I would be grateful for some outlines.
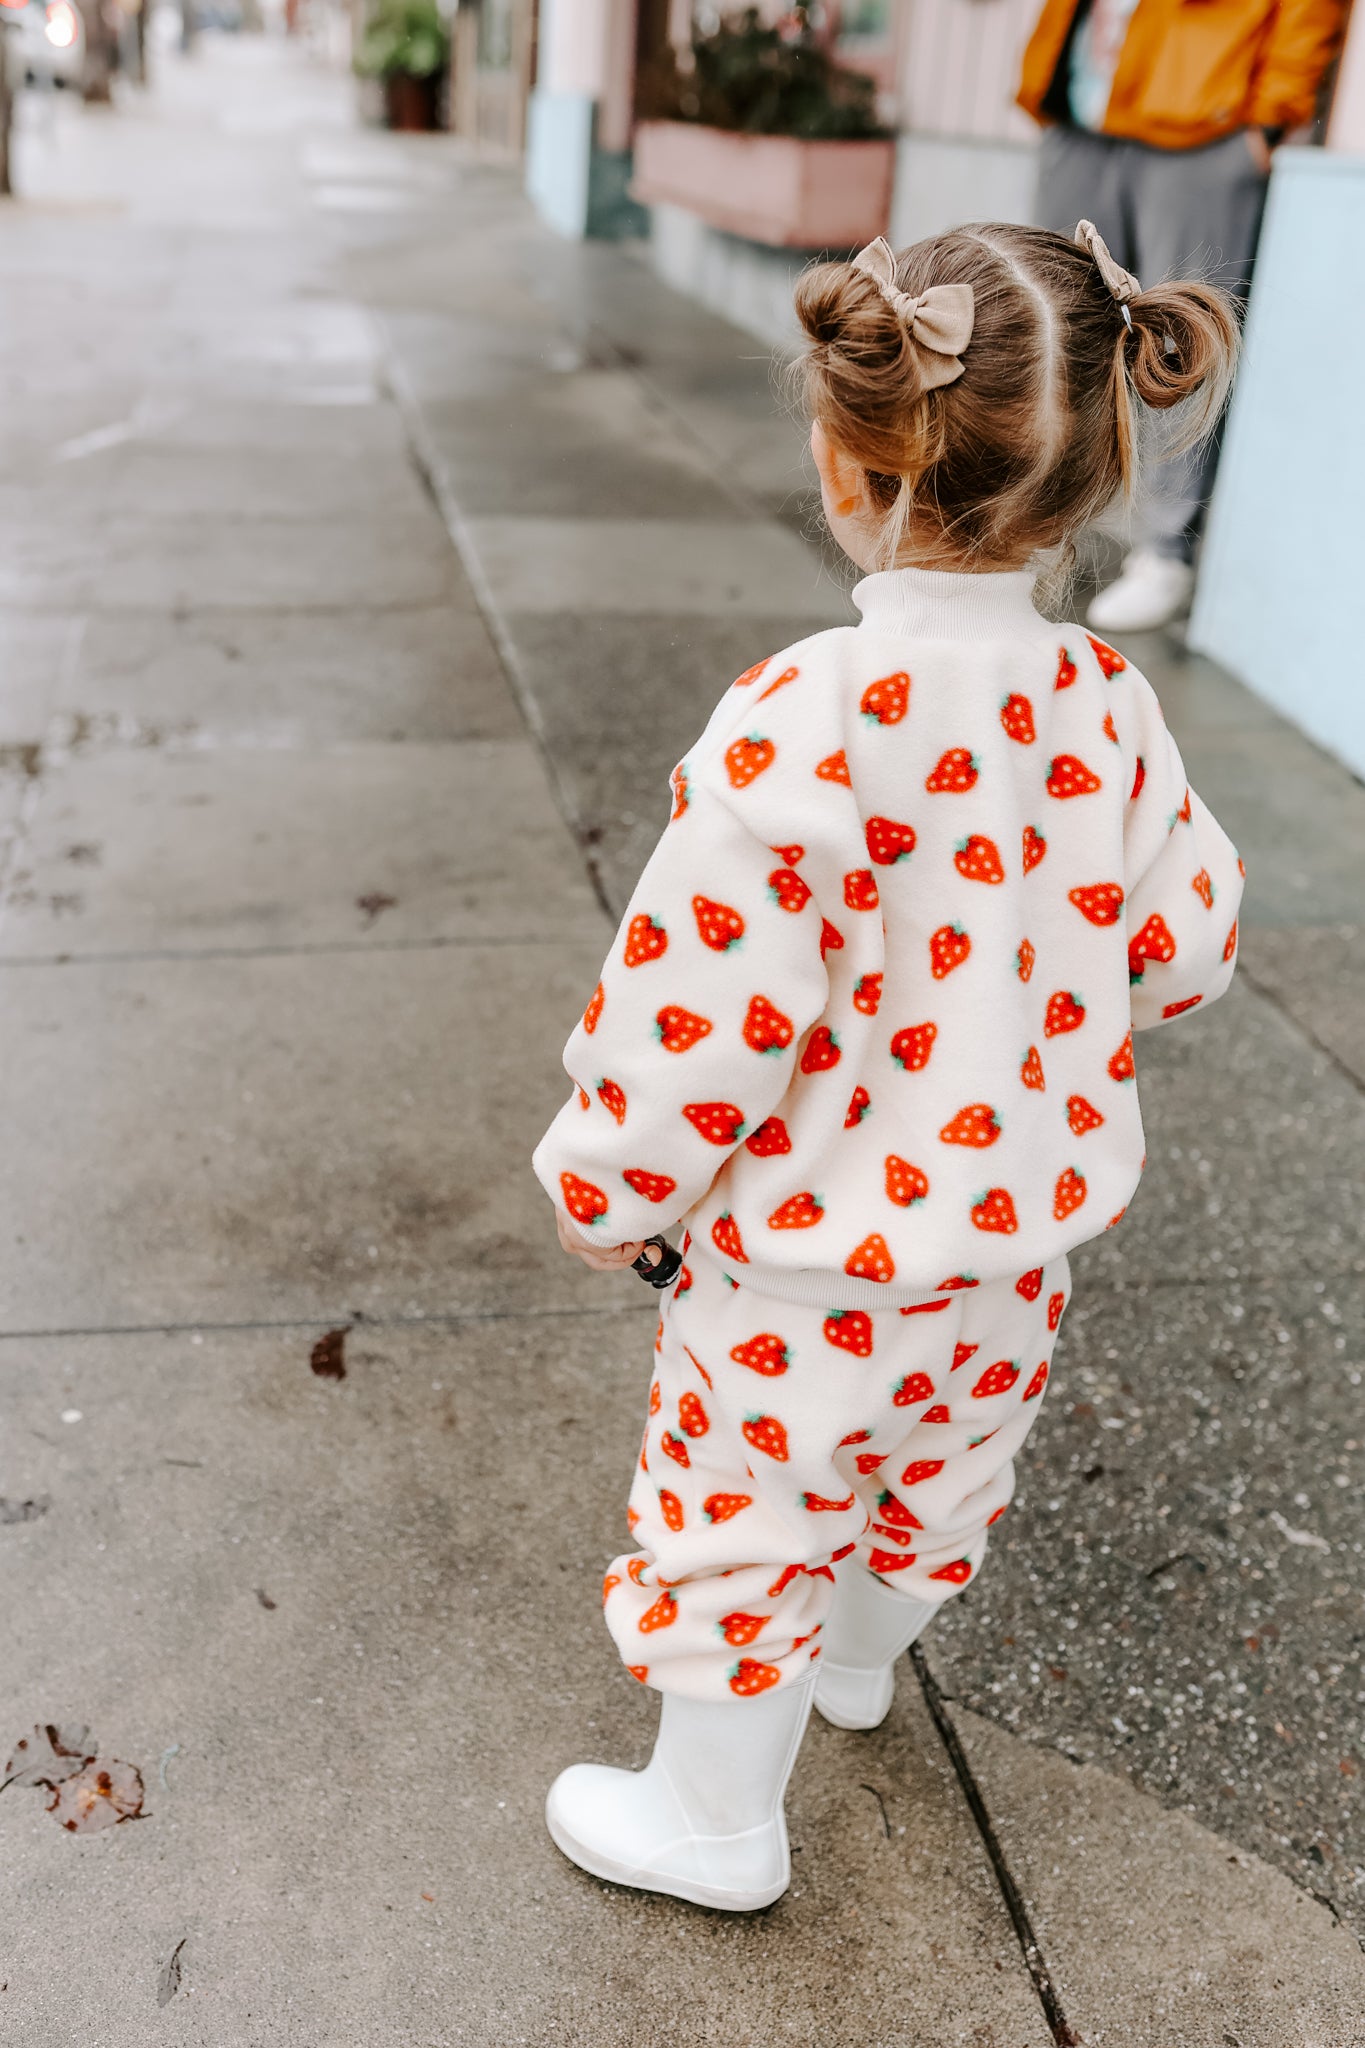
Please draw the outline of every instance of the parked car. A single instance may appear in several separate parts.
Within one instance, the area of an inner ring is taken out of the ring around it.
[[[13,39],[9,47],[9,70],[13,83],[78,86],[83,73],[85,33],[82,18],[74,0],[29,0],[22,6],[5,5],[3,20]]]

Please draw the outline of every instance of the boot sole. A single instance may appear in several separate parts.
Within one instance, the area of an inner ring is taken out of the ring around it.
[[[835,1711],[823,1705],[817,1697],[815,1704],[815,1710],[828,1725],[849,1732],[870,1732],[881,1726],[889,1715],[890,1707],[885,1713],[870,1721],[845,1718]]]
[[[676,1897],[686,1902],[717,1910],[733,1912],[755,1912],[770,1906],[783,1896],[790,1884],[790,1869],[778,1884],[761,1892],[736,1892],[680,1880],[654,1879],[601,1853],[588,1849],[564,1828],[552,1813],[546,1812],[547,1828],[557,1848],[577,1867],[598,1878],[628,1887]]]

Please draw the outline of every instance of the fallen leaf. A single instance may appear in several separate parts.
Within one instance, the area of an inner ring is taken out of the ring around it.
[[[45,1498],[35,1498],[23,1500],[0,1497],[0,1525],[9,1525],[36,1521],[49,1510],[50,1502]]]
[[[140,1815],[145,1794],[141,1774],[135,1767],[114,1759],[105,1764],[97,1757],[55,1788],[47,1809],[68,1832],[93,1832]]]
[[[267,1611],[275,1611],[278,1603],[263,1589],[257,1588],[256,1597],[261,1607]]]
[[[20,1739],[5,1767],[4,1785],[39,1786],[55,1787],[74,1775],[93,1759],[97,1748],[87,1727],[81,1724],[49,1724],[37,1724],[30,1735]]]
[[[166,2006],[179,1990],[182,1980],[181,1953],[189,1937],[184,1936],[177,1944],[160,1974],[157,1990],[157,2002],[159,2007]]]
[[[345,1377],[344,1343],[348,1333],[347,1328],[339,1328],[328,1332],[315,1343],[310,1354],[310,1367],[315,1376],[338,1381]]]
[[[356,907],[365,914],[367,927],[373,924],[384,910],[396,906],[397,899],[381,892],[371,892],[356,898]]]

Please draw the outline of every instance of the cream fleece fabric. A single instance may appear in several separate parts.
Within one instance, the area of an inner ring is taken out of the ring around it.
[[[673,816],[640,881],[598,986],[564,1056],[576,1089],[534,1156],[541,1183],[591,1242],[610,1246],[687,1221],[697,1249],[757,1291],[826,1308],[898,1305],[1043,1265],[1117,1222],[1137,1184],[1145,1155],[1130,1034],[1214,1001],[1233,976],[1242,869],[1233,846],[1192,791],[1150,685],[1126,661],[1076,626],[1048,624],[1033,608],[1028,573],[973,576],[906,569],[869,577],[854,592],[862,623],[818,634],[756,665],[733,685],[675,778]]]

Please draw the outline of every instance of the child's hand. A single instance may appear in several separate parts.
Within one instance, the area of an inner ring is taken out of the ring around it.
[[[628,1242],[614,1248],[606,1249],[587,1243],[563,1214],[556,1212],[559,1241],[565,1251],[579,1258],[594,1271],[607,1272],[631,1267],[645,1249],[645,1241]]]

